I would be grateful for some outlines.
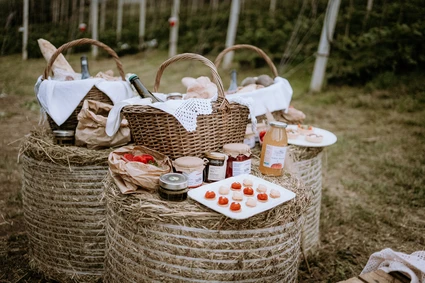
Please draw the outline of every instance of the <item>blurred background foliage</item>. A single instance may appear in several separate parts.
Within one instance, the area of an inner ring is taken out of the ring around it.
[[[384,84],[388,78],[411,72],[423,71],[425,63],[425,42],[424,38],[425,26],[425,6],[422,0],[397,1],[375,0],[371,10],[367,11],[367,1],[341,0],[337,24],[331,46],[327,75],[328,83],[335,84],[365,84],[374,80],[385,80],[377,84]],[[252,44],[264,50],[274,61],[282,75],[293,69],[300,68],[314,61],[328,2],[324,0],[277,1],[276,9],[272,14],[269,10],[270,1],[242,0],[236,39],[236,43]],[[217,8],[213,9],[210,0],[198,0],[195,8],[192,0],[181,0],[180,13],[178,52],[192,52],[214,56],[224,48],[230,11],[231,0],[220,0]],[[37,43],[37,38],[45,38],[57,47],[76,38],[90,37],[90,31],[79,32],[79,4],[84,2],[84,21],[89,24],[90,0],[30,0],[28,55],[32,58],[42,57]],[[117,0],[107,0],[106,5],[106,24],[99,34],[99,40],[113,48],[121,57],[126,54],[139,52],[139,4],[125,4],[121,40],[117,42],[116,32],[117,14]],[[2,56],[22,52],[22,33],[18,31],[22,24],[22,0],[0,0],[0,33],[2,37],[0,41]],[[146,27],[145,42],[156,38],[159,49],[168,49],[169,29],[168,19],[171,14],[172,0],[147,0]],[[252,67],[260,67],[265,62],[250,52],[236,52],[237,60],[242,64],[248,64]],[[72,52],[87,52],[91,46],[80,46]]]

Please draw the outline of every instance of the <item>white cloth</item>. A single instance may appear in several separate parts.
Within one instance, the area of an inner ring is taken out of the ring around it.
[[[387,248],[383,250],[375,253],[371,255],[368,261],[361,274],[368,273],[380,269],[387,273],[394,271],[402,272],[411,278],[411,283],[425,283],[425,251],[419,251],[415,252],[410,255],[399,252],[396,252],[391,249]]]
[[[130,98],[134,96],[130,84],[126,81],[108,81],[99,78],[82,80],[64,81],[59,81],[50,79],[44,80],[40,83],[41,77],[37,81],[36,93],[38,100],[43,108],[55,122],[59,126],[67,120],[92,87],[95,86],[109,97],[114,104],[122,100]]]
[[[233,98],[241,97],[246,98],[252,98],[254,101],[254,115],[257,116],[263,115],[267,113],[267,111],[274,112],[272,111],[284,110],[287,114],[292,97],[293,91],[291,86],[287,80],[281,77],[276,77],[273,84],[267,87],[261,88],[251,92],[238,93],[232,94],[228,94],[226,97],[230,100]]]
[[[137,96],[132,98],[124,100],[121,101],[116,103],[111,110],[108,115],[105,131],[107,135],[111,137],[115,135],[117,131],[118,131],[121,124],[121,111],[123,107],[130,105],[148,105],[152,103],[152,102],[151,98],[145,98],[143,99],[139,96]]]

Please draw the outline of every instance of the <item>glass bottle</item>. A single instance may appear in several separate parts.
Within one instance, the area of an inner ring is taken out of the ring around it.
[[[152,100],[152,102],[160,102],[160,100],[155,97],[142,83],[139,78],[136,74],[131,74],[128,79],[129,81],[134,87],[138,93],[142,98],[151,98]]]
[[[88,60],[86,55],[82,55],[80,59],[81,65],[81,79],[85,79],[90,78],[90,75],[88,67]]]
[[[287,125],[286,123],[275,121],[270,122],[270,127],[264,137],[262,146],[260,162],[259,167],[260,172],[264,175],[273,176],[279,176],[283,175],[283,170],[287,148],[288,145],[286,129]]]
[[[238,87],[237,80],[237,74],[236,70],[232,70],[231,73],[231,78],[230,85],[228,89],[227,93],[232,94],[230,93],[234,93],[236,92]]]

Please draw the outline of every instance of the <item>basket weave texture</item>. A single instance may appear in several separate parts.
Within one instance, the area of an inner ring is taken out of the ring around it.
[[[123,107],[122,112],[129,122],[133,140],[137,144],[145,146],[156,150],[174,159],[188,155],[201,157],[206,152],[219,150],[224,144],[231,143],[238,143],[243,142],[246,126],[249,122],[248,118],[249,114],[249,109],[245,106],[233,103],[231,105],[225,98],[224,91],[222,82],[213,63],[209,60],[201,55],[189,53],[174,56],[162,63],[157,73],[154,88],[154,92],[158,91],[162,75],[167,66],[173,63],[184,60],[193,60],[201,62],[211,69],[212,77],[212,81],[218,86],[218,98],[216,102],[213,102],[213,112],[209,115],[201,115],[197,117],[197,130],[193,132],[187,132],[177,119],[173,116],[161,110],[148,106],[141,106],[135,105]]]
[[[87,38],[82,38],[67,43],[59,47],[50,59],[44,71],[43,80],[48,78],[52,68],[54,62],[60,54],[70,48],[81,45],[88,44],[95,45],[104,49],[114,60],[118,69],[120,75],[123,80],[125,80],[125,76],[122,65],[116,52],[106,45],[96,40],[91,39]],[[50,127],[52,131],[57,130],[71,130],[75,131],[78,123],[77,117],[83,105],[83,101],[87,99],[99,101],[105,103],[112,105],[113,104],[109,97],[97,88],[94,86],[87,94],[82,100],[74,111],[68,119],[61,125],[57,125],[49,115],[47,115],[48,122]],[[79,83],[76,80],[75,83]]]
[[[107,151],[99,151],[96,158],[96,153],[87,149],[72,147],[60,147],[52,143],[53,137],[40,131],[30,135],[21,146],[22,180],[22,191],[24,216],[29,243],[29,253],[30,265],[43,273],[48,277],[63,282],[96,282],[101,279],[104,271],[106,206],[103,197],[103,189],[102,180],[107,172]],[[94,157],[83,165],[81,157],[76,158],[75,163],[72,155],[66,155],[66,150],[74,149],[86,157]],[[63,156],[68,156],[68,165],[64,164]],[[45,154],[40,153],[44,150]]]
[[[230,219],[190,199],[183,202],[169,202],[161,200],[157,195],[145,192],[137,195],[121,195],[110,176],[104,179],[107,203],[107,247],[105,266],[105,282],[215,282],[219,281],[256,282],[296,282],[299,261],[302,224],[304,220],[302,216],[309,202],[305,189],[299,179],[285,176],[281,178],[266,177],[266,179],[284,186],[298,194],[295,199],[265,212],[243,220]],[[260,172],[252,172],[257,176]]]
[[[290,151],[294,159],[294,165],[298,170],[299,177],[304,183],[304,184],[311,195],[311,202],[306,211],[305,216],[305,222],[303,228],[302,243],[302,247],[306,254],[314,252],[320,243],[320,216],[322,193],[322,166],[323,148],[309,148],[293,146],[290,146]]]

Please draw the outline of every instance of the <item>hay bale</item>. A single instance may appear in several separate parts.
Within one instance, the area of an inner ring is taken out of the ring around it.
[[[32,267],[42,272],[47,276],[61,282],[95,282],[101,279],[104,270],[105,240],[105,226],[106,210],[105,201],[102,197],[103,191],[102,179],[107,175],[107,157],[110,150],[97,151],[74,147],[63,147],[53,144],[53,138],[50,133],[44,130],[38,130],[27,136],[21,145],[20,153],[22,165],[22,191],[24,216],[29,243],[29,253],[30,263]]]
[[[156,193],[145,193],[130,195],[123,195],[116,186],[109,175],[104,181],[107,204],[107,213],[106,230],[107,246],[105,266],[105,282],[199,282],[222,281],[259,282],[296,282],[300,253],[300,247],[303,215],[309,202],[308,194],[300,180],[287,176],[277,178],[267,177],[265,179],[281,185],[297,194],[295,199],[265,212],[243,220],[230,219],[190,199],[183,202],[167,202],[160,199]],[[258,166],[258,161],[253,160],[254,166]]]
[[[313,252],[318,246],[320,242],[320,214],[322,191],[322,157],[323,147],[318,147],[314,148],[308,147],[290,146],[289,149],[294,160],[294,164],[298,171],[298,175],[309,191],[311,196],[311,202],[306,211],[305,216],[305,221],[303,229],[302,242],[302,248],[306,254]]]

